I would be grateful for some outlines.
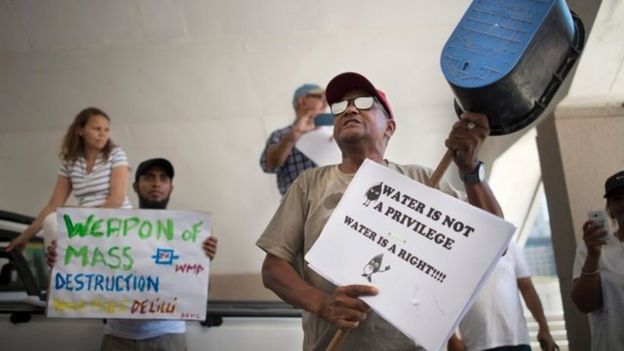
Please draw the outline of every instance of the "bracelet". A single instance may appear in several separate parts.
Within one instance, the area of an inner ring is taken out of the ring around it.
[[[596,275],[600,273],[600,269],[595,270],[597,271],[591,272],[585,272],[581,271],[581,276],[591,276]]]

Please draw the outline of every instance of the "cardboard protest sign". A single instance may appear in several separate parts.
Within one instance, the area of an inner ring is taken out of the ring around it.
[[[333,137],[333,126],[321,126],[302,135],[298,141],[297,140],[296,148],[306,155],[310,159],[319,166],[325,166],[339,163],[342,159],[342,154]]]
[[[157,210],[132,210],[89,208],[62,208],[57,211],[58,220],[57,261],[52,271],[48,293],[47,316],[55,317],[204,320],[206,312],[209,269],[209,259],[203,252],[202,243],[210,234],[211,224],[209,214],[197,212]]]
[[[485,279],[504,251],[515,230],[513,225],[495,216],[371,161],[366,160],[356,174],[314,245],[305,256],[311,268],[338,286],[354,284],[370,284],[379,287],[378,296],[362,298],[380,315],[420,345],[429,350],[440,350],[461,318],[465,314]]]

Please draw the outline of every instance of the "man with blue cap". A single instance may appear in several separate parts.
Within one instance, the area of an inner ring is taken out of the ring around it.
[[[295,113],[295,120],[291,125],[274,131],[268,139],[260,159],[261,168],[266,173],[276,173],[277,181],[279,192],[284,195],[291,184],[301,172],[307,169],[318,167],[315,163],[294,146],[302,135],[315,129],[314,117],[325,110],[327,105],[323,89],[317,84],[306,83],[297,88],[294,93],[292,102]]]

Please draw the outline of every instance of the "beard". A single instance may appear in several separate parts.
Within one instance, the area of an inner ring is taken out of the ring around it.
[[[170,197],[167,197],[161,200],[152,200],[145,198],[143,198],[139,196],[139,208],[142,209],[166,209],[168,204],[169,198]]]

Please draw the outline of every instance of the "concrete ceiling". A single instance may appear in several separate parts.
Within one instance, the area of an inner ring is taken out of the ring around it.
[[[362,24],[354,19],[378,10],[377,6],[367,6],[367,1],[363,1],[361,7],[353,8],[349,2],[323,0],[317,1],[301,1],[269,0],[263,1],[233,0],[225,1],[179,0],[60,0],[51,1],[31,0],[0,0],[0,51],[11,52],[123,46],[150,43],[203,40],[226,35],[236,39],[263,36],[280,36],[345,28]],[[384,6],[385,12],[376,14],[378,21],[377,26],[386,22],[394,27],[401,22],[406,27],[420,26],[425,27],[442,23],[455,23],[469,2],[465,1],[447,1],[443,9],[452,16],[431,15],[432,11],[422,11],[423,6],[415,0],[409,8],[405,8],[405,2],[393,7],[392,1]]]
[[[427,46],[428,39],[437,44],[440,40],[434,33],[453,28],[470,1],[443,1],[433,4],[420,1],[386,3],[381,7],[373,1],[360,1],[361,6],[354,7],[351,1],[223,0],[20,0],[0,0],[0,53],[20,58],[20,54],[44,53],[49,54],[113,48],[155,47],[153,45],[221,42],[227,37],[247,59],[266,65],[273,59],[262,56],[263,50],[280,50],[281,37],[299,37],[317,51],[319,43],[309,43],[309,38],[356,30],[366,31],[367,23],[359,19],[375,16],[374,28],[387,28],[390,32],[385,36],[417,34],[421,37],[414,37],[414,45]],[[620,0],[603,0],[603,10],[584,53],[572,91],[573,95],[624,94],[624,38],[621,34],[624,30],[624,6]],[[569,0],[569,7],[582,17],[589,33],[593,26],[596,10],[601,1]],[[401,74],[397,74],[387,86],[402,86]],[[231,48],[224,48],[221,55],[231,54]],[[271,80],[258,72],[257,79]],[[332,51],[340,48],[327,47]]]

